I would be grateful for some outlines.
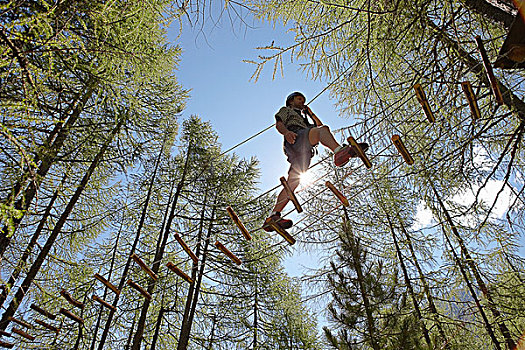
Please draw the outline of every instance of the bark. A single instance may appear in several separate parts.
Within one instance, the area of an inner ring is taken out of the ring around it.
[[[415,312],[425,339],[425,340],[430,350],[433,348],[429,333],[419,307],[418,301],[413,288],[405,263],[404,258],[402,254],[399,246],[394,228],[389,214],[385,212],[391,232],[393,238],[394,244],[398,258],[399,263],[404,277],[405,283],[412,300]]]
[[[181,177],[176,190],[167,222],[163,232],[159,233],[159,240],[160,244],[158,244],[152,268],[153,272],[158,273],[160,269],[161,263],[164,253],[168,238],[170,234],[170,229],[172,222],[175,217],[175,213],[179,197],[184,186],[189,168],[189,163],[191,148],[191,146],[188,146],[185,163]],[[148,310],[152,300],[145,299],[142,308],[137,328],[133,339],[132,350],[139,350],[142,340],[144,332]],[[156,281],[149,277],[148,289],[147,290],[150,295],[153,293],[156,285]]]
[[[456,238],[456,240],[460,246],[461,251],[470,270],[474,276],[479,287],[488,302],[488,307],[494,317],[509,349],[514,349],[516,345],[505,323],[503,322],[501,313],[498,310],[490,292],[482,278],[480,273],[473,259],[453,221],[441,198],[433,184],[431,182],[431,186],[446,219],[452,232]]]
[[[463,0],[464,5],[475,12],[487,18],[493,22],[498,23],[502,25],[506,28],[510,27],[514,20],[514,12],[510,9],[517,10],[511,1],[508,6],[497,6],[497,3],[493,3],[486,0]]]
[[[125,265],[119,282],[118,289],[122,290],[126,283],[128,274],[132,261],[131,256],[135,251],[140,239],[141,232],[143,227],[152,193],[154,184],[156,179],[156,175],[159,167],[164,145],[164,143],[157,157],[155,167],[149,184],[145,202],[141,214],[134,240]],[[103,350],[108,335],[111,328],[111,324],[115,313],[114,309],[110,311],[99,343],[98,350]],[[120,295],[116,295],[112,304],[115,308],[118,306]]]
[[[0,234],[0,260],[4,254],[10,242],[10,238],[15,232],[23,218],[35,196],[43,180],[54,163],[59,152],[62,148],[74,124],[75,124],[83,110],[84,106],[93,94],[97,84],[95,80],[90,80],[83,95],[78,101],[64,124],[61,122],[57,123],[54,130],[43,145],[45,150],[43,154],[36,156],[35,163],[39,163],[35,178],[28,184],[25,190],[21,193],[20,197],[14,204],[15,209],[22,211],[22,216],[13,219],[13,230],[9,233],[9,225],[4,225]],[[19,183],[15,184],[13,191],[9,196],[8,201],[13,200],[19,194],[17,193],[31,175],[27,174],[22,177]]]
[[[10,277],[0,296],[0,307],[4,303],[8,295],[9,290],[13,287],[27,263],[27,261],[39,239],[42,231],[47,220],[50,215],[51,211],[56,200],[58,198],[59,192],[63,185],[67,177],[67,174],[65,174],[60,184],[55,191],[50,201],[47,206],[41,219],[29,243],[17,264]]]
[[[352,256],[353,264],[355,268],[358,283],[366,315],[368,335],[369,335],[371,345],[374,350],[379,350],[380,348],[378,342],[376,338],[376,329],[373,314],[372,316],[371,304],[366,291],[364,284],[365,279],[361,264],[355,248],[357,243],[352,233],[347,231],[346,227],[346,223],[349,222],[349,218],[348,211],[346,207],[344,207],[345,221],[344,219],[345,227],[345,232],[348,238],[352,243]]]
[[[106,151],[119,131],[125,120],[121,118],[95,157],[91,164],[65,208],[36,259],[30,268],[25,278],[7,309],[4,312],[0,321],[0,329],[4,331],[9,323],[8,318],[14,315],[40,269],[73,209],[80,197],[92,175],[95,170],[101,162]]]
[[[155,350],[159,335],[162,322],[166,309],[163,307],[161,307],[159,313],[157,317],[157,322],[156,322],[154,334],[152,340],[152,344],[150,348],[150,350]]]

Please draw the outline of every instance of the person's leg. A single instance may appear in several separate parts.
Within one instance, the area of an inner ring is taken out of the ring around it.
[[[287,194],[284,188],[283,188],[279,194],[277,198],[276,204],[274,207],[273,212],[281,212],[285,207],[289,201],[288,195]],[[299,172],[292,168],[289,172],[288,178],[287,181],[293,193],[298,186],[300,182],[300,176]]]
[[[323,145],[333,151],[334,151],[341,146],[335,139],[328,126],[324,125],[323,126],[312,128],[309,133],[309,140],[311,145],[315,145],[320,142]]]

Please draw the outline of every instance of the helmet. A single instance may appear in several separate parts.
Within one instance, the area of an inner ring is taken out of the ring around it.
[[[306,102],[306,97],[300,92],[298,92],[296,91],[287,96],[286,101],[286,106],[289,106],[290,102],[294,99],[294,97],[298,96],[302,96],[305,100]]]

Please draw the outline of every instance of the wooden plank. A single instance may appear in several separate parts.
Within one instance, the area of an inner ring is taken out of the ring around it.
[[[12,336],[11,333],[5,332],[7,331],[0,330],[0,336],[10,337]]]
[[[177,241],[193,261],[196,265],[198,263],[198,259],[196,255],[193,253],[189,247],[177,233],[175,233],[175,238]]]
[[[120,295],[120,290],[114,285],[107,280],[102,276],[100,274],[96,273],[94,276],[95,278],[101,282],[107,287],[115,293],[115,294]]]
[[[229,205],[226,209],[230,217],[239,228],[242,233],[247,240],[251,240],[252,239],[250,234],[235,212],[234,211]]]
[[[421,85],[422,84],[416,83],[413,87],[416,93],[417,100],[419,101],[427,118],[431,123],[435,122],[435,118],[429,104],[428,100],[424,91]]]
[[[35,304],[31,304],[30,307],[30,308],[44,316],[55,321],[56,315],[51,313]]]
[[[105,307],[113,311],[116,311],[116,307],[108,302],[104,300],[96,295],[93,295],[92,298],[95,302],[96,301]]]
[[[484,46],[481,38],[478,34],[475,38],[477,44],[478,50],[481,56],[484,67],[491,86],[491,90],[495,97],[497,105],[503,105],[503,99],[496,79],[493,72],[492,66],[490,62]]]
[[[80,324],[84,324],[84,320],[83,319],[72,312],[64,308],[61,308],[59,312],[63,315]]]
[[[326,185],[334,194],[342,203],[345,207],[349,207],[349,202],[347,198],[329,181],[326,181]]]
[[[465,81],[461,83],[461,85],[464,93],[466,97],[468,102],[472,117],[476,120],[482,119],[481,118],[481,116],[479,108],[476,97],[474,93],[471,85],[469,81]]]
[[[158,275],[151,270],[136,254],[132,254],[131,257],[148,275],[156,281],[158,279]]]
[[[146,299],[151,300],[152,297],[151,296],[148,292],[139,285],[130,279],[127,282],[128,285],[139,292],[140,294],[146,298]]]
[[[17,323],[18,324],[29,329],[33,329],[33,326],[30,324],[26,322],[10,316],[8,317],[8,321]]]
[[[12,328],[12,332],[17,334],[31,341],[33,341],[36,339],[34,338],[36,337],[32,336],[24,331],[14,327]]]
[[[0,347],[7,348],[12,348],[14,347],[14,343],[10,343],[2,340],[0,340]]]
[[[58,328],[42,320],[37,319],[33,320],[38,324],[50,330],[56,332],[54,333],[59,334],[60,330],[60,328]]]
[[[232,260],[232,261],[238,265],[242,265],[242,261],[238,258],[221,243],[217,241],[216,240],[215,246],[219,249]]]
[[[284,229],[279,225],[277,223],[275,220],[271,219],[268,224],[269,225],[279,234],[291,245],[295,244],[296,241],[294,237],[292,236]]]
[[[291,200],[295,207],[298,213],[300,213],[303,211],[301,206],[294,193],[291,189],[285,178],[286,177],[282,177],[281,176],[280,181],[284,188],[287,194],[289,199]]]
[[[171,262],[168,262],[166,265],[169,269],[176,273],[177,275],[185,280],[189,283],[192,284],[194,281],[185,273],[176,266]]]
[[[406,163],[410,165],[411,165],[415,162],[414,161],[411,155],[406,148],[401,139],[399,135],[393,135],[392,138],[391,138],[394,144],[398,151],[401,155]]]
[[[60,293],[70,304],[81,309],[84,309],[85,305],[81,302],[73,298],[67,291],[63,290]]]
[[[347,139],[347,140],[351,146],[352,146],[356,153],[363,162],[367,168],[371,168],[372,164],[365,153],[361,148],[354,138],[350,135]]]

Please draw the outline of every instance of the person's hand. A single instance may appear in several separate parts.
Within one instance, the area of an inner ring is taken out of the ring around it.
[[[296,139],[297,134],[292,131],[288,130],[285,135],[285,139],[291,144],[294,144]]]
[[[310,106],[305,105],[304,111],[310,116],[314,115],[314,114],[310,108],[308,107]]]

